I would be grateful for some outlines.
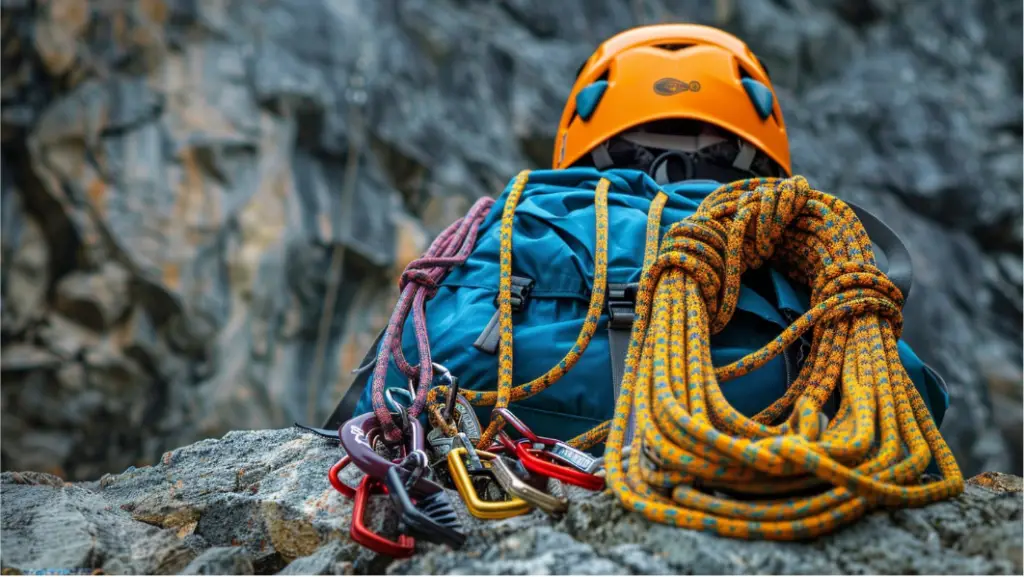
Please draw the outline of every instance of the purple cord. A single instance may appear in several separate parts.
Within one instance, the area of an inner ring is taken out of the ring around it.
[[[415,400],[409,411],[410,417],[415,418],[422,412],[434,376],[425,316],[425,302],[436,294],[440,282],[450,269],[464,263],[475,245],[480,225],[490,212],[495,199],[487,197],[477,201],[466,215],[448,226],[431,244],[424,256],[409,263],[402,275],[400,283],[401,295],[390,319],[377,354],[372,381],[372,401],[373,409],[387,441],[400,441],[403,433],[394,422],[387,408],[384,397],[386,375],[389,362],[393,358],[400,371],[408,378],[417,383]],[[411,308],[420,363],[412,367],[405,358],[401,346],[404,325]]]

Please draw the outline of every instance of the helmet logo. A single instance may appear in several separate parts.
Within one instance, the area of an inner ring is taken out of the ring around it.
[[[669,77],[658,80],[653,87],[655,93],[665,96],[671,96],[683,92],[696,92],[700,91],[701,87],[700,83],[696,80],[692,80],[688,82]]]

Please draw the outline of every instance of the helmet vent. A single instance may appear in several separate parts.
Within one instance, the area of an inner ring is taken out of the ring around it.
[[[605,69],[605,71],[588,86],[592,86],[595,84],[603,82],[606,84],[609,78],[610,69]],[[567,125],[567,126],[571,126],[580,116],[578,108],[574,107],[572,114]],[[586,88],[580,89],[585,91]]]
[[[654,47],[664,50],[673,52],[677,52],[681,50],[695,46],[694,44],[675,43],[677,44],[662,44],[654,45]]]
[[[763,87],[764,85],[757,81],[741,63],[737,59],[736,63],[741,82],[748,79],[755,82]],[[775,123],[779,125],[779,121],[774,104],[771,109],[770,116]],[[767,76],[767,70],[765,70],[766,74]]]

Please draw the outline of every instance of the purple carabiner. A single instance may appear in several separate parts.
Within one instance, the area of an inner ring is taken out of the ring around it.
[[[366,474],[386,483],[388,471],[399,464],[379,455],[373,448],[369,440],[369,434],[374,428],[379,426],[376,416],[372,413],[367,413],[348,420],[339,429],[339,439],[351,462]],[[416,452],[423,453],[425,463],[425,442],[422,427],[416,419],[409,419],[409,434],[405,444],[403,457]],[[411,492],[422,496],[429,495],[443,491],[443,487],[423,474],[418,478],[410,488]]]

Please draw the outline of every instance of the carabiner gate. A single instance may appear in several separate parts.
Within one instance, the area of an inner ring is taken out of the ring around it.
[[[503,432],[499,432],[497,438],[508,450],[513,451],[525,468],[533,473],[544,476],[549,477],[593,491],[603,490],[606,481],[603,477],[588,473],[553,462],[544,458],[551,455],[544,449],[539,449],[533,446],[531,440],[526,437],[515,442]]]
[[[491,468],[495,478],[501,486],[508,494],[521,499],[540,509],[549,515],[557,516],[566,511],[569,503],[565,497],[557,497],[528,484],[515,473],[509,459],[501,455],[497,455],[495,459],[491,461]]]
[[[447,459],[452,479],[464,501],[470,513],[477,518],[486,519],[502,519],[528,513],[532,506],[522,498],[514,497],[505,501],[485,501],[479,497],[465,464],[464,459],[467,455],[467,449],[463,447],[453,448],[448,454]],[[485,469],[490,471],[489,464],[498,457],[493,453],[482,451],[476,451],[477,455],[482,459]]]
[[[351,539],[357,543],[380,554],[386,555],[393,558],[406,558],[413,555],[415,547],[415,541],[413,537],[403,534],[399,536],[397,541],[392,541],[375,533],[365,525],[365,513],[370,495],[374,493],[386,493],[387,489],[381,481],[367,474],[363,479],[355,493],[350,534]]]

